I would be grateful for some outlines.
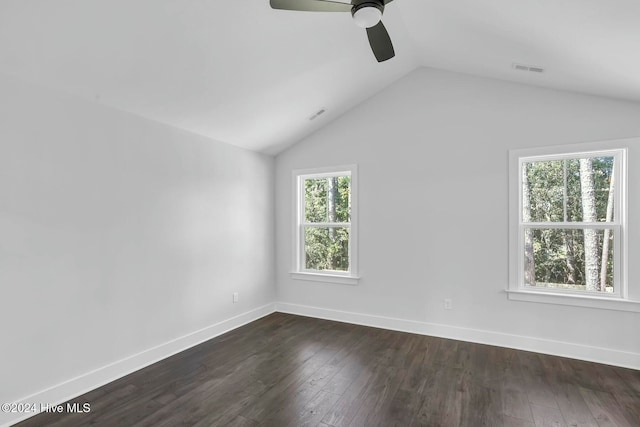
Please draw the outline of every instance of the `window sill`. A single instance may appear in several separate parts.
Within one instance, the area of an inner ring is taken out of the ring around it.
[[[318,273],[300,272],[291,272],[290,275],[292,279],[297,280],[301,280],[340,284],[353,285],[357,285],[360,278],[355,276],[347,276],[327,274]]]
[[[582,307],[622,311],[635,312],[640,312],[640,301],[636,301],[612,298],[551,293],[535,292],[520,290],[506,290],[509,300],[565,305]]]

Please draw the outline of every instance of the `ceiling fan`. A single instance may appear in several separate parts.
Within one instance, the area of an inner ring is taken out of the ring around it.
[[[270,4],[273,9],[300,11],[325,12],[350,12],[356,24],[361,27],[366,29],[370,45],[375,56],[378,62],[383,62],[395,56],[394,48],[388,33],[381,20],[385,5],[394,0],[351,0],[351,4],[327,0],[270,0]]]

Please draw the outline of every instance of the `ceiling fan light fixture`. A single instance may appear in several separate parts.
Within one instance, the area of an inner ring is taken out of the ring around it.
[[[382,17],[383,7],[377,3],[371,2],[372,3],[366,2],[354,7],[352,11],[352,16],[356,24],[357,25],[362,28],[369,28],[373,27],[379,23]]]
[[[350,12],[355,23],[360,27],[364,28],[366,32],[370,47],[377,61],[382,62],[386,61],[394,57],[395,53],[391,39],[381,19],[384,12],[385,5],[394,0],[352,0],[348,3],[343,0],[339,1],[333,0],[269,0],[271,8],[283,10],[310,12]]]

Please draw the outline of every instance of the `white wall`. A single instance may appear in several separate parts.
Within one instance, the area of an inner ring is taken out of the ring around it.
[[[421,68],[276,158],[277,285],[280,310],[371,324],[590,359],[640,368],[640,314],[636,313],[513,301],[507,300],[508,260],[508,149],[640,136],[640,104],[561,92]],[[292,268],[292,169],[337,165],[356,163],[359,168],[360,249],[359,266],[362,278],[358,287],[293,280],[288,275]],[[630,297],[640,301],[640,251],[640,198],[636,197],[640,177],[640,146],[631,146],[629,152],[629,260]],[[443,298],[453,298],[453,311],[443,310]]]
[[[34,395],[44,403],[78,394],[143,364],[269,311],[276,298],[281,310],[558,353],[640,367],[640,315],[636,313],[508,301],[502,290],[507,287],[508,149],[636,136],[640,135],[640,105],[529,87],[426,69],[415,72],[276,158],[275,166],[272,158],[209,140],[101,106],[0,76],[0,320],[4,332],[0,340],[0,403]],[[291,280],[291,169],[358,163],[360,189],[360,285],[352,286]],[[640,266],[632,261],[640,257],[640,199],[634,198],[640,178],[640,147],[632,146],[629,153],[630,174],[629,239],[631,297],[640,300]],[[454,310],[442,310],[442,298],[453,298]],[[240,292],[240,303],[231,304],[231,292]]]
[[[222,322],[222,327],[238,326],[224,321],[246,313],[264,313],[259,308],[275,300],[274,245],[274,158],[202,138],[147,120],[0,76],[0,322],[3,332],[0,342],[0,402],[13,402],[180,337],[197,332],[195,340],[220,330],[200,331]],[[177,350],[183,341],[111,370],[106,374],[116,378],[126,369]],[[239,291],[240,303],[232,304],[232,292]],[[78,384],[63,391],[69,394],[78,393]],[[62,398],[61,393],[44,394],[50,398]],[[79,386],[93,388],[90,380]]]

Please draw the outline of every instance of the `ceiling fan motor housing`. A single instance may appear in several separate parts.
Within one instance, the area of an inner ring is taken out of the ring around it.
[[[374,0],[372,1],[364,1],[354,4],[351,11],[354,20],[359,27],[368,28],[375,26],[381,19],[384,8],[384,3],[380,0]]]

